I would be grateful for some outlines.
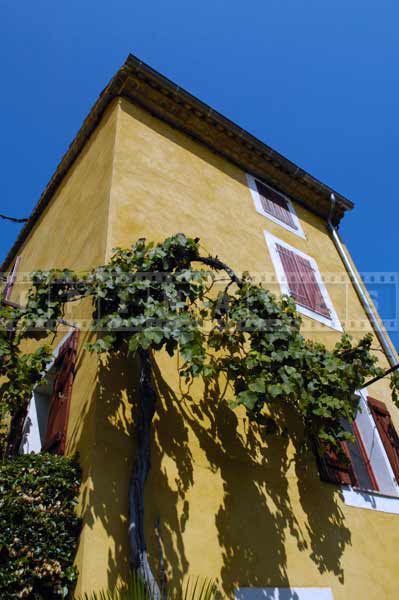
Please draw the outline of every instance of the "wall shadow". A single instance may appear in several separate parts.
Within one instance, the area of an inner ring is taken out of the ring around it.
[[[107,360],[93,356],[97,364],[92,375],[86,365],[86,373],[95,379],[87,383],[81,380],[77,382],[91,393],[82,403],[79,416],[68,436],[68,446],[78,450],[82,471],[82,493],[80,505],[82,510],[83,530],[81,541],[81,565],[83,586],[86,592],[86,571],[103,568],[107,570],[107,587],[112,590],[122,581],[127,581],[129,575],[127,537],[127,501],[129,477],[135,451],[133,438],[131,434],[132,420],[132,411],[138,378],[137,364],[133,359],[127,360],[125,353],[111,355]],[[77,377],[81,377],[80,364],[78,362]],[[106,547],[108,554],[106,560],[102,553]],[[103,582],[104,576],[98,578]]]
[[[345,517],[341,508],[342,502],[342,494],[337,486],[320,481],[317,471],[316,462],[310,450],[304,445],[297,450],[295,465],[298,481],[298,491],[301,505],[307,517],[306,529],[310,542],[310,557],[317,566],[320,573],[333,573],[338,579],[340,583],[344,584],[344,570],[341,560],[346,546],[351,544],[351,532],[345,524]]]
[[[187,546],[187,527],[198,520],[197,507],[189,501],[201,469],[207,468],[222,482],[221,502],[206,514],[210,527],[215,530],[222,560],[218,581],[223,597],[232,598],[238,587],[269,587],[312,586],[312,581],[291,581],[288,565],[288,553],[299,552],[302,562],[315,565],[319,573],[332,574],[343,583],[344,573],[341,560],[345,548],[351,541],[339,503],[339,495],[335,487],[319,482],[314,457],[304,443],[303,435],[294,418],[275,408],[277,433],[270,433],[268,425],[253,425],[228,406],[216,384],[203,389],[203,394],[177,393],[171,388],[156,365],[154,377],[159,398],[153,431],[151,472],[146,487],[146,535],[152,566],[158,580],[161,576],[160,559],[165,560],[167,583],[177,587],[186,577],[199,574],[197,565],[191,561],[192,549]],[[107,536],[98,542],[109,546],[106,564],[109,590],[128,578],[127,513],[128,482],[135,450],[132,432],[132,412],[137,398],[138,364],[124,356],[113,356],[107,364],[98,363],[98,382],[93,395],[82,414],[80,447],[83,470],[83,518],[85,527],[97,531],[99,522]],[[199,448],[205,460],[200,465],[194,447]],[[287,600],[297,600],[297,594],[288,592]],[[272,592],[265,592],[263,598],[273,598]],[[84,548],[84,552],[96,552],[93,548]],[[156,523],[160,519],[159,537]]]
[[[133,431],[139,377],[138,362],[122,353],[111,355],[107,361],[98,360],[96,377],[97,381],[92,395],[82,407],[79,422],[69,434],[69,446],[78,448],[82,470],[82,515],[84,530],[89,530],[90,546],[82,536],[82,570],[87,569],[89,564],[107,566],[107,587],[111,590],[129,580],[129,557],[127,531],[129,480],[135,454],[135,445]],[[171,416],[175,434],[172,438],[166,433],[170,423],[160,402],[154,423],[152,449],[152,468],[145,492],[146,516],[146,537],[153,569],[157,579],[161,578],[158,530],[162,537],[162,555],[172,564],[177,566],[172,573],[177,582],[188,569],[183,542],[184,516],[178,515],[176,508],[177,501],[192,484],[192,466],[185,424],[178,413]],[[177,491],[171,487],[166,472],[162,470],[162,456],[166,453],[172,458],[179,474]],[[89,555],[96,552],[96,539],[99,553],[108,546],[108,556],[97,561]],[[159,517],[161,521],[160,528],[155,525]],[[155,478],[156,482],[155,491],[152,482]],[[157,451],[162,446],[162,455]]]
[[[350,543],[350,534],[339,506],[339,495],[335,488],[319,481],[313,455],[304,443],[304,437],[294,417],[276,409],[275,415],[278,433],[270,433],[267,426],[239,422],[240,418],[225,402],[217,385],[205,389],[202,399],[194,399],[188,394],[179,396],[170,388],[157,368],[155,377],[162,407],[159,414],[153,476],[158,478],[156,465],[165,453],[176,461],[177,492],[171,497],[172,505],[163,504],[160,513],[161,521],[167,531],[176,533],[175,527],[180,527],[179,535],[180,543],[173,553],[171,539],[165,544],[165,552],[169,565],[169,577],[175,582],[187,574],[185,567],[187,560],[181,540],[187,520],[195,517],[187,501],[189,486],[194,484],[198,467],[189,450],[187,428],[194,435],[208,462],[210,470],[219,474],[223,483],[223,500],[215,514],[209,514],[209,519],[214,521],[223,558],[219,583],[224,596],[232,598],[237,587],[288,587],[301,584],[290,580],[287,564],[287,547],[306,554],[316,566],[320,573],[334,573],[342,582],[344,577],[341,559],[346,545]],[[292,500],[292,489],[298,476],[299,508]],[[184,518],[179,520],[176,508],[177,501],[185,503]],[[166,475],[162,486],[168,487]],[[290,435],[286,433],[285,425],[289,427]],[[295,600],[296,595],[293,591],[290,597]]]

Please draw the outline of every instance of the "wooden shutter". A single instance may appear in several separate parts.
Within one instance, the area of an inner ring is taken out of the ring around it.
[[[5,285],[4,292],[4,298],[5,300],[9,300],[12,290],[14,284],[16,279],[16,275],[18,270],[21,259],[21,256],[17,256],[14,264],[7,278],[6,287]]]
[[[350,457],[346,442],[341,442],[342,449],[348,461],[343,461],[336,451],[331,448],[327,443],[321,440],[314,440],[316,455],[321,479],[328,482],[340,485],[345,485],[358,486],[359,484]]]
[[[290,294],[295,300],[299,304],[326,317],[330,317],[330,312],[326,305],[318,283],[315,276],[315,273],[310,261],[304,258],[298,254],[276,243],[276,247],[281,259],[284,271],[287,278]]]
[[[255,180],[256,185],[262,207],[264,211],[293,228],[294,229],[298,229],[295,223],[292,215],[289,209],[289,205],[287,199],[281,194],[259,181]]]
[[[399,437],[393,425],[389,411],[384,403],[371,397],[368,397],[368,404],[375,422],[376,426],[392,468],[396,480],[399,484]]]
[[[52,395],[50,401],[49,415],[47,427],[46,438],[42,449],[57,454],[63,454],[65,450],[66,437],[71,397],[75,369],[77,348],[79,333],[78,331],[74,331],[61,347],[55,362],[56,373],[54,379]]]

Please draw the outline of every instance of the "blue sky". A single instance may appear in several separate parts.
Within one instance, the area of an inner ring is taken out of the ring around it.
[[[3,176],[0,181],[0,212],[22,217],[29,214],[93,102],[130,51],[355,202],[357,208],[346,217],[340,230],[361,272],[398,271],[397,231],[398,217],[396,172],[399,155],[399,37],[397,31],[399,11],[398,2],[362,0],[323,2],[319,0],[253,0],[245,2],[217,0],[195,3],[179,0],[149,2],[86,0],[20,2],[0,0],[0,44],[2,91],[0,98],[0,151]],[[383,318],[395,317],[396,291],[383,285],[372,286]],[[0,258],[4,258],[19,229],[0,220]],[[399,347],[399,334],[392,334],[393,339]]]

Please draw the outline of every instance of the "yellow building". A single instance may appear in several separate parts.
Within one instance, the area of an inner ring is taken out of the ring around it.
[[[117,246],[128,246],[140,237],[158,241],[178,232],[200,239],[204,249],[226,261],[237,273],[248,270],[275,292],[292,294],[303,317],[303,334],[332,347],[345,329],[357,339],[373,331],[380,365],[388,370],[398,359],[376,314],[348,253],[335,230],[352,203],[131,55],[102,93],[83,124],[4,263],[3,270],[15,275],[58,266],[83,271],[105,262]],[[225,598],[297,600],[379,600],[398,597],[396,549],[399,545],[399,452],[392,424],[399,430],[399,413],[392,403],[388,382],[382,379],[359,394],[363,409],[354,422],[358,441],[352,457],[356,481],[336,478],[335,485],[321,480],[314,455],[302,447],[301,432],[288,436],[266,436],[254,426],[249,428],[244,412],[231,410],[225,403],[204,402],[200,382],[190,392],[197,402],[186,402],[178,383],[176,360],[159,355],[156,386],[159,396],[152,451],[152,469],[146,488],[146,527],[151,564],[157,573],[159,553],[154,523],[159,516],[162,545],[169,580],[179,582],[188,574],[216,578]],[[72,307],[65,320],[78,323],[81,330],[69,414],[65,416],[66,436],[49,441],[40,427],[40,409],[48,399],[49,390],[38,389],[30,408],[39,428],[25,442],[27,452],[54,443],[72,453],[78,449],[83,469],[81,504],[83,530],[76,562],[80,573],[77,594],[114,586],[126,579],[128,571],[127,521],[127,490],[133,452],[130,417],[136,382],[135,374],[123,360],[106,366],[82,348],[88,337],[83,323],[90,307]],[[294,284],[287,275],[290,265],[315,277],[311,293]],[[23,302],[24,282],[6,290],[10,301]],[[55,352],[64,351],[68,327],[54,341]],[[334,479],[333,467],[324,465],[324,478]]]

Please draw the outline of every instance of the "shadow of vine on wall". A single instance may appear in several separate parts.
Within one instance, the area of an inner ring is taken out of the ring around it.
[[[129,577],[129,569],[127,536],[128,484],[135,454],[133,430],[134,416],[137,401],[139,373],[138,362],[122,353],[110,356],[106,362],[99,360],[95,376],[97,382],[93,387],[94,391],[81,408],[79,421],[69,435],[70,446],[78,448],[82,467],[82,496],[81,501],[84,529],[91,531],[94,536],[90,535],[90,547],[85,546],[84,532],[82,537],[83,551],[83,568],[89,570],[89,562],[97,568],[101,565],[107,566],[107,588],[111,590],[127,581]],[[156,521],[160,518],[162,539],[166,558],[174,565],[173,580],[180,581],[183,574],[189,572],[182,537],[189,504],[185,503],[180,515],[176,509],[179,500],[193,484],[192,461],[188,444],[187,429],[179,413],[171,415],[174,431],[173,437],[168,431],[169,417],[165,414],[166,408],[159,402],[153,429],[152,456],[152,467],[145,495],[145,502],[149,507],[146,516],[146,535],[154,565],[154,573],[160,578],[159,549]],[[177,489],[173,489],[161,464],[164,456],[169,456],[179,474]],[[108,545],[107,557],[100,555]],[[152,489],[152,479],[156,479],[156,490]],[[98,537],[98,546],[93,546]]]
[[[342,581],[344,576],[341,560],[346,545],[350,543],[350,535],[339,507],[337,489],[319,481],[313,457],[304,445],[303,437],[293,417],[288,424],[289,436],[286,431],[287,415],[277,409],[273,412],[277,425],[277,433],[269,433],[267,419],[264,425],[250,424],[246,418],[229,407],[216,383],[203,389],[203,393],[175,393],[155,365],[154,378],[158,395],[158,405],[153,427],[152,466],[145,493],[146,511],[146,533],[154,574],[160,575],[160,553],[165,560],[168,582],[177,586],[189,575],[216,577],[224,596],[232,598],[237,587],[284,587],[313,585],[310,580],[291,581],[288,569],[288,553],[306,553],[321,573],[332,573]],[[131,434],[132,410],[137,399],[138,364],[123,356],[113,356],[107,364],[99,364],[97,386],[84,418],[86,423],[82,429],[96,444],[86,450],[83,490],[84,524],[90,529],[98,528],[99,522],[108,539],[107,574],[109,590],[128,578],[127,515],[128,482],[134,454],[134,440]],[[199,502],[204,511],[189,500],[203,478],[209,480],[208,495]],[[206,570],[210,557],[216,545],[220,546],[219,563]],[[155,523],[160,518],[161,552]],[[200,568],[192,559],[200,556]],[[293,591],[287,600],[297,600]],[[215,509],[213,496],[218,500]]]
[[[79,449],[83,472],[82,488],[83,492],[82,500],[84,529],[95,530],[95,536],[106,536],[107,540],[100,539],[98,547],[84,548],[84,552],[99,553],[108,545],[108,556],[99,562],[107,563],[108,589],[114,589],[116,585],[128,579],[127,525],[127,500],[129,476],[134,450],[134,442],[130,432],[132,419],[131,410],[137,379],[137,365],[132,361],[127,362],[123,356],[113,355],[107,363],[98,362],[97,379],[92,398],[87,404],[87,409],[82,417],[86,423],[80,426],[81,436],[88,436],[80,440]],[[85,556],[84,567],[88,568]],[[96,538],[90,538],[93,545]]]
[[[181,395],[174,393],[157,368],[155,376],[160,402],[156,454],[161,457],[167,455],[175,462],[176,499],[185,507],[179,520],[176,514],[176,501],[172,507],[161,506],[161,521],[170,533],[176,534],[175,525],[180,523],[180,535],[184,535],[187,522],[199,520],[187,500],[190,485],[195,485],[199,469],[208,468],[222,480],[223,498],[216,513],[206,515],[209,523],[216,527],[217,539],[222,556],[219,584],[228,598],[237,587],[286,587],[312,584],[308,581],[290,582],[287,565],[287,546],[307,554],[321,573],[333,573],[343,582],[342,555],[351,538],[338,502],[339,494],[334,486],[319,483],[314,457],[304,442],[303,434],[294,416],[276,408],[273,413],[278,431],[274,433],[268,432],[269,420],[263,425],[252,424],[227,405],[217,384],[205,388],[201,399],[191,397],[189,392]],[[172,579],[180,578],[188,572],[181,568],[186,560],[183,545],[182,563],[179,550],[176,564],[169,540],[165,549]],[[203,461],[194,458],[190,451],[193,440],[201,450]],[[207,550],[205,541],[210,532],[203,530],[204,541],[203,552]],[[300,501],[291,500],[295,492]],[[158,469],[154,469],[153,477],[157,478]]]

